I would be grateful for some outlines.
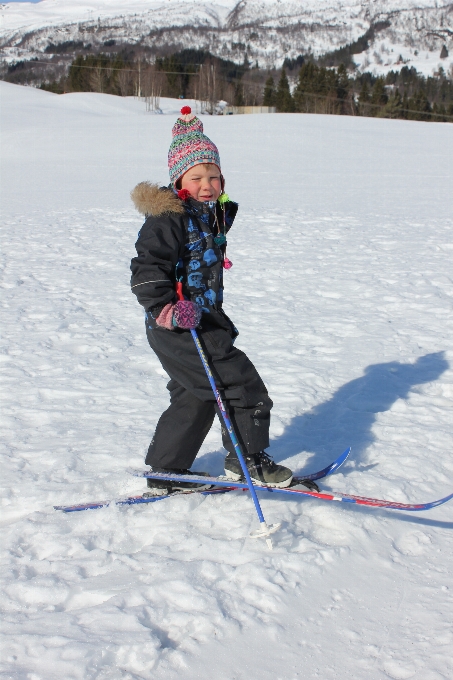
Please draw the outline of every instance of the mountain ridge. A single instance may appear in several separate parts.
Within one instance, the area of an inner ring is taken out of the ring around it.
[[[134,0],[71,0],[43,0],[35,5],[27,4],[26,10],[10,3],[1,6],[0,49],[5,61],[39,57],[49,43],[56,44],[73,40],[99,48],[109,41],[160,51],[190,48],[206,50],[217,56],[240,63],[246,60],[265,68],[280,67],[286,57],[294,58],[301,54],[311,53],[316,56],[341,48],[363,36],[374,24],[385,22],[390,24],[379,31],[357,62],[360,67],[372,65],[378,71],[388,62],[410,63],[423,71],[436,67],[436,58],[445,43],[449,52],[453,49],[453,2],[445,0],[333,0],[308,0],[304,3],[287,0],[272,2],[265,0],[226,1],[214,4],[192,2],[188,0],[169,0],[165,2],[138,2]],[[386,58],[393,50],[394,62]]]

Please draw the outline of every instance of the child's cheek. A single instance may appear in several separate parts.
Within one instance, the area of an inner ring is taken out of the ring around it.
[[[195,188],[193,184],[188,184],[185,188],[188,190],[192,198],[197,199],[198,193],[198,191],[196,187]]]

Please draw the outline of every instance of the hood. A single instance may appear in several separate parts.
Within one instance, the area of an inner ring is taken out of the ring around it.
[[[161,215],[172,213],[180,214],[184,213],[184,207],[182,202],[171,189],[154,184],[148,181],[144,181],[139,183],[131,192],[131,198],[138,212],[145,215],[151,215],[157,217]]]

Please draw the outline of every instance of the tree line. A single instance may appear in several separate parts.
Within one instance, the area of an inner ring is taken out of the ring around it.
[[[213,112],[218,101],[223,99],[240,105],[244,103],[244,87],[249,90],[244,78],[249,68],[249,64],[239,65],[234,62],[216,57],[206,51],[187,49],[174,54],[150,59],[146,53],[138,56],[133,50],[122,50],[116,53],[79,54],[73,60],[66,74],[60,78],[41,82],[40,88],[57,93],[84,91],[100,92],[124,96],[191,98],[197,99],[205,103],[205,108]],[[254,99],[263,98],[258,88],[254,95]],[[25,81],[27,75],[22,73],[21,84]]]
[[[282,69],[277,85],[271,75],[266,81],[263,96],[263,105],[276,107],[277,111],[286,112],[318,113],[344,115],[355,115],[414,120],[453,121],[453,83],[440,68],[437,77],[425,78],[414,69],[404,66],[399,72],[391,71],[380,77],[367,73],[351,77],[343,63],[337,68],[329,68],[309,62],[301,64],[296,84],[292,92],[285,69]]]
[[[214,56],[207,51],[190,49],[156,57],[134,48],[119,48],[107,52],[87,53],[88,45],[69,62],[58,78],[42,78],[47,68],[44,62],[36,59],[9,65],[1,77],[12,82],[36,85],[36,77],[40,74],[40,88],[57,93],[76,91],[92,91],[127,96],[136,95],[156,100],[160,97],[176,97],[197,99],[204,103],[204,109],[214,114],[218,100],[222,99],[235,106],[260,105],[276,107],[277,112],[294,112],[368,116],[453,122],[453,74],[446,74],[441,67],[435,76],[426,77],[405,65],[398,71],[389,71],[386,76],[377,76],[368,72],[360,73],[342,63],[334,65],[338,59],[354,53],[364,45],[352,44],[318,59],[301,55],[294,59],[286,59],[281,70],[266,71],[250,64],[246,59],[240,64]],[[74,48],[75,43],[68,42],[60,45],[49,44],[47,52],[54,54],[65,54]],[[107,41],[104,46],[112,49],[114,41]],[[48,64],[49,72],[56,67]],[[362,40],[368,40],[371,36],[365,35]]]

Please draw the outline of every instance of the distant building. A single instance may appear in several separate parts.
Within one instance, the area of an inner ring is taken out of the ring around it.
[[[272,113],[276,113],[276,107],[268,106],[226,106],[223,110],[223,115],[242,114],[249,114]]]

